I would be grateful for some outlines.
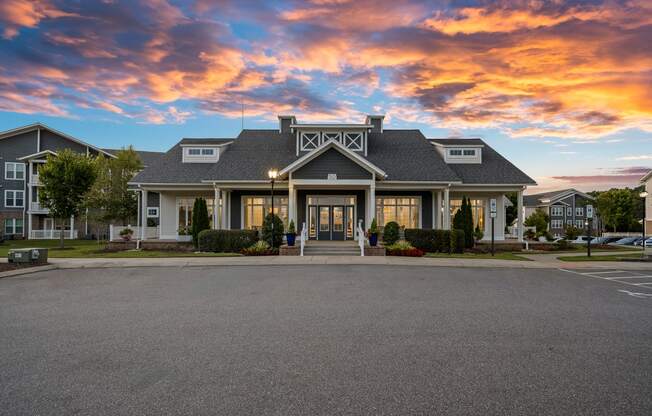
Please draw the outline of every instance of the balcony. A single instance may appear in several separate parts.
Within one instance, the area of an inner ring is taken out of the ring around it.
[[[30,205],[30,213],[43,214],[47,214],[49,213],[49,209],[43,206],[38,202],[32,202]]]
[[[33,172],[30,176],[29,185],[32,186],[40,186],[42,185],[38,174],[34,174]]]

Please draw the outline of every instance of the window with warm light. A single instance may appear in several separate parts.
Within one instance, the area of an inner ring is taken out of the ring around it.
[[[243,196],[242,200],[243,212],[243,229],[258,229],[262,228],[264,217],[267,213],[271,212],[271,196]],[[285,227],[287,227],[288,221],[288,196],[274,196],[274,213],[282,220]]]
[[[420,228],[420,197],[387,197],[383,196],[376,198],[376,218],[379,227],[383,227],[389,222],[393,221],[398,223],[400,227],[407,228]]]
[[[480,199],[470,199],[471,204],[473,221],[473,225],[474,229],[478,227],[482,230],[484,230],[485,203],[487,201]],[[461,207],[462,203],[462,199],[450,199],[450,206],[451,224],[453,223],[453,219],[456,213]]]

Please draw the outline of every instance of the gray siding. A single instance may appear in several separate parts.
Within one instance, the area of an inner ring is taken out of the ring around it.
[[[148,207],[159,207],[160,203],[160,197],[159,193],[153,192],[148,192],[148,199],[147,203]]]
[[[329,149],[324,153],[311,161],[306,165],[292,173],[293,179],[327,179],[329,174],[337,174],[338,179],[372,179],[372,174],[351,160],[335,149]]]
[[[36,131],[35,131],[0,140],[0,200],[1,198],[0,207],[8,212],[21,213],[23,208],[5,208],[4,190],[26,190],[26,181],[28,177],[28,166],[25,167],[25,180],[9,180],[5,179],[5,162],[18,162],[17,158],[37,153],[37,140]],[[26,191],[25,193],[25,200],[29,199]]]
[[[86,154],[87,150],[87,146],[77,143],[68,139],[55,134],[46,130],[41,129],[41,151],[46,150],[50,150],[56,152],[63,149],[70,149],[76,152]]]

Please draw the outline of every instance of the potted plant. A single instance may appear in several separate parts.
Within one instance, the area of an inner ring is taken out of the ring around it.
[[[374,218],[368,231],[369,246],[373,247],[377,246],[378,238],[378,233],[377,222],[375,218]]]
[[[290,220],[290,221],[286,235],[287,243],[288,246],[293,246],[295,245],[296,233],[295,225],[293,220]]]
[[[131,240],[133,235],[133,230],[129,228],[125,228],[120,231],[119,235],[122,237],[123,241],[127,242]]]

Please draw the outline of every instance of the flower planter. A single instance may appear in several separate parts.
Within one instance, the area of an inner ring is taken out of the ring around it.
[[[378,240],[378,234],[376,233],[372,233],[370,234],[369,235],[369,244],[372,248],[373,247],[377,246]]]
[[[287,245],[291,247],[295,245],[296,235],[295,233],[287,233],[286,235]]]

